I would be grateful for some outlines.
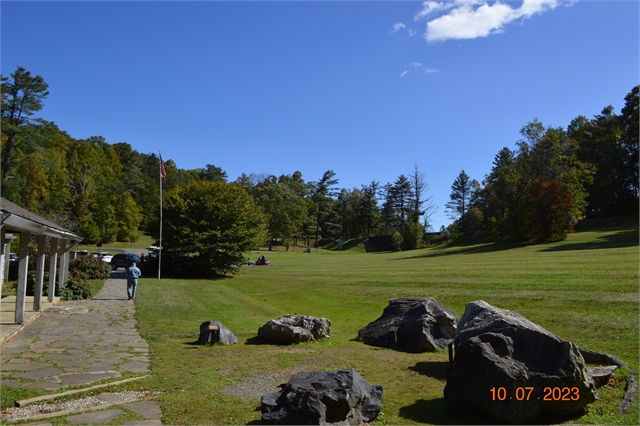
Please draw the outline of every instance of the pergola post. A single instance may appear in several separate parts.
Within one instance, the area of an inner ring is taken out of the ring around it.
[[[38,240],[37,258],[36,269],[36,277],[34,289],[33,310],[36,311],[41,311],[41,304],[43,285],[45,263],[46,249],[46,235],[39,235]]]
[[[63,275],[64,273],[63,282],[66,284],[69,278],[69,270],[70,256],[70,252],[73,246],[71,241],[68,241],[66,244],[65,252],[63,253],[61,261],[63,264]]]
[[[58,292],[64,287],[65,283],[64,262],[65,256],[64,256],[67,244],[67,240],[61,239],[58,251],[59,258],[58,277]]]
[[[5,276],[5,263],[8,262],[6,254],[5,239],[5,233],[6,231],[4,227],[0,227],[0,285],[4,284]]]
[[[51,238],[50,243],[50,267],[49,272],[48,301],[53,302],[55,295],[56,291],[56,274],[58,255],[58,238]]]
[[[24,320],[25,301],[28,267],[29,252],[30,232],[26,231],[22,231],[20,235],[20,241],[18,257],[19,266],[18,267],[18,276],[16,296],[15,324],[22,324]]]

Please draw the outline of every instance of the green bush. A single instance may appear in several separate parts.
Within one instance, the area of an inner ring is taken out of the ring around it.
[[[397,231],[396,231],[391,237],[393,245],[395,249],[395,250],[400,251],[404,240],[403,236]]]
[[[402,235],[403,239],[402,248],[406,250],[411,250],[421,248],[422,239],[424,234],[424,230],[420,223],[410,221],[406,223],[405,228]]]
[[[32,296],[35,294],[36,270],[29,270],[27,274],[27,281],[26,296]],[[42,296],[48,296],[49,272],[45,270],[43,277],[43,281]]]
[[[68,280],[65,284],[59,291],[60,298],[64,300],[82,300],[91,297],[91,291],[87,282],[88,274],[78,269],[70,269]]]
[[[111,267],[108,262],[104,262],[100,259],[88,256],[72,259],[69,263],[69,269],[76,269],[85,272],[87,275],[87,279],[107,279],[110,277]]]

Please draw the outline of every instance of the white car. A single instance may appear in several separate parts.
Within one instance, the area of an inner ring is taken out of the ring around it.
[[[101,252],[93,254],[104,262],[111,262],[111,260],[113,256],[111,253],[107,252]]]

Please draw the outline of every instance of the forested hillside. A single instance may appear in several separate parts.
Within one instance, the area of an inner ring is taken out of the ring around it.
[[[446,206],[454,223],[448,231],[472,233],[485,229],[500,239],[544,241],[562,239],[578,219],[616,216],[638,213],[638,93],[640,86],[636,86],[625,97],[625,105],[617,115],[611,106],[592,118],[578,116],[565,128],[546,127],[535,119],[522,127],[522,136],[513,149],[506,147],[496,154],[491,172],[479,182],[462,171],[452,186],[451,200]],[[128,142],[111,143],[99,136],[77,139],[39,115],[50,91],[45,79],[19,67],[13,74],[2,78],[2,133],[1,196],[83,235],[87,243],[135,242],[141,230],[153,235],[158,234],[160,159],[155,153],[140,153]],[[434,208],[425,176],[417,165],[391,183],[382,184],[373,177],[359,188],[339,188],[339,179],[331,169],[314,181],[305,180],[299,170],[287,175],[257,175],[248,171],[232,183],[243,187],[263,209],[269,221],[268,235],[288,245],[301,237],[312,243],[322,238],[343,239],[376,235],[395,235],[394,241],[408,249],[420,246]],[[163,163],[166,175],[162,182],[164,192],[200,181],[228,181],[228,176],[221,167],[210,164],[191,170],[180,169],[169,157]]]

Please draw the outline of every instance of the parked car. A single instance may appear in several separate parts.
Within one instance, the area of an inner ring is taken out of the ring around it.
[[[12,262],[16,261],[18,258],[17,254],[15,253],[10,253],[9,256],[9,261]]]
[[[89,254],[87,250],[78,250],[76,253],[76,257],[81,257],[88,256]]]
[[[121,267],[125,268],[125,269],[129,267],[132,262],[136,262],[136,264],[140,264],[140,256],[136,254],[128,253],[119,253],[112,257],[110,262],[112,270],[116,270]]]
[[[97,252],[99,253],[94,253],[94,257],[96,257],[100,259],[104,262],[111,262],[113,256],[111,253],[107,252]]]

